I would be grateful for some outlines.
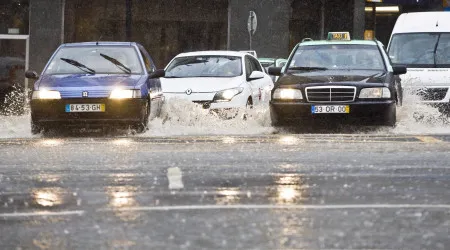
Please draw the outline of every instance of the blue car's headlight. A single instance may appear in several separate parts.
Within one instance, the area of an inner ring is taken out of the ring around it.
[[[121,89],[114,89],[111,93],[109,97],[111,99],[126,99],[137,98],[141,98],[141,91],[139,90]]]
[[[38,91],[34,91],[32,95],[32,99],[61,99],[61,96],[59,91],[44,90],[40,90]]]

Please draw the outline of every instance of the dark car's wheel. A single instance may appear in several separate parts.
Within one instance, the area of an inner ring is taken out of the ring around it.
[[[284,120],[280,117],[279,113],[272,107],[270,107],[270,111],[271,125],[274,127],[279,127],[285,125],[286,125]]]
[[[386,113],[385,117],[384,118],[384,125],[387,126],[391,127],[395,127],[397,121],[396,112],[396,106],[394,106],[393,109]]]
[[[151,105],[149,100],[146,104],[145,108],[145,112],[140,122],[134,125],[133,128],[138,133],[143,133],[148,130],[149,116],[150,118],[151,109]]]
[[[40,134],[43,129],[42,127],[37,125],[32,121],[31,124],[31,134],[36,135],[36,134]]]

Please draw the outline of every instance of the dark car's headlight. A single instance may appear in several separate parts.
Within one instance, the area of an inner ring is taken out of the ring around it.
[[[363,88],[360,93],[359,98],[370,99],[387,98],[391,98],[391,93],[389,89],[385,87],[380,87],[382,88]]]
[[[114,89],[111,93],[109,97],[111,99],[126,99],[137,98],[141,98],[141,91],[139,90],[121,89]]]
[[[302,92],[298,89],[286,88],[279,88],[275,90],[272,96],[272,99],[281,100],[302,100],[303,98]]]
[[[236,88],[224,90],[217,92],[215,96],[214,97],[214,101],[217,102],[227,102],[229,101],[237,95],[243,92],[244,88],[240,87],[238,88]]]
[[[59,91],[45,90],[37,90],[39,91],[34,91],[32,95],[32,99],[61,99],[61,96]]]

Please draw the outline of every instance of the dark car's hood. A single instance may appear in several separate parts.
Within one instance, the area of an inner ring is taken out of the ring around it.
[[[384,83],[386,79],[387,75],[385,71],[367,70],[327,70],[323,71],[296,72],[289,72],[284,75],[277,81],[277,85],[307,84],[316,83],[330,83],[349,82],[372,83]]]
[[[106,88],[117,87],[132,88],[136,86],[136,85],[142,77],[142,75],[99,75],[83,75],[43,75],[38,83],[37,88],[49,88],[53,89],[64,88],[84,87],[95,88]]]

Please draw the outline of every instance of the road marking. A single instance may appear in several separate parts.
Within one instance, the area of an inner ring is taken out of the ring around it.
[[[99,211],[157,211],[190,210],[235,210],[258,209],[294,209],[317,210],[325,210],[348,209],[419,209],[417,208],[426,209],[450,209],[450,204],[354,204],[332,205],[280,205],[272,204],[255,205],[248,204],[244,205],[193,205],[171,206],[128,207],[118,208],[107,208],[96,210]]]
[[[442,143],[443,141],[431,136],[416,136],[416,138],[423,142],[428,143]]]
[[[50,212],[43,212],[15,213],[4,213],[0,214],[0,218],[5,218],[24,217],[34,217],[39,216],[43,217],[50,216],[61,216],[78,215],[82,215],[86,212],[81,210],[80,210],[76,210],[74,211],[70,211]]]
[[[172,167],[167,170],[167,177],[169,181],[169,189],[183,189],[184,187],[182,180],[182,173],[179,167]]]

